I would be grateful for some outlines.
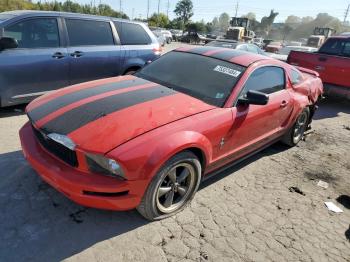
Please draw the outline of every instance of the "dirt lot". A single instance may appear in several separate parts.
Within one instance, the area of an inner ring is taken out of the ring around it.
[[[122,212],[112,212],[86,208],[74,204],[42,181],[26,162],[21,153],[17,130],[26,122],[26,116],[12,108],[0,110],[0,168],[1,172],[0,189],[0,261],[58,261],[63,260],[78,261],[279,261],[350,261],[350,103],[332,100],[322,102],[313,123],[313,130],[300,145],[294,148],[288,148],[278,144],[272,146],[237,167],[228,170],[203,184],[190,206],[186,210],[171,218],[158,222],[150,223],[144,220],[136,211]],[[344,210],[343,214],[330,213],[325,206],[323,201],[331,201]],[[329,189],[324,189],[316,185],[320,179],[329,183]]]

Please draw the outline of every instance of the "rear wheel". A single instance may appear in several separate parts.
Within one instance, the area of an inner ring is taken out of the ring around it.
[[[170,216],[180,211],[190,202],[197,190],[201,179],[201,166],[197,157],[192,153],[188,151],[184,151],[174,156],[160,169],[155,177],[154,177],[145,193],[141,202],[137,209],[142,216],[149,220],[159,220]]]
[[[306,131],[309,124],[310,112],[309,108],[304,108],[300,115],[298,117],[295,123],[288,131],[282,139],[281,141],[286,144],[290,146],[294,146],[299,143],[302,138],[303,138],[305,131]]]

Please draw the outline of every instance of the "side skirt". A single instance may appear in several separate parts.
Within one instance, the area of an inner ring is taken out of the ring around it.
[[[282,137],[282,136],[278,138],[277,138],[258,149],[238,159],[219,168],[209,173],[202,176],[202,181],[200,182],[203,182],[209,179],[226,170],[232,167],[237,165],[247,159],[258,153],[272,145],[279,141]]]

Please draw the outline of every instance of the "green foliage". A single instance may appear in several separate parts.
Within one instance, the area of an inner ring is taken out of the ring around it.
[[[148,23],[149,26],[157,27],[168,28],[169,24],[169,20],[167,16],[165,14],[161,13],[159,15],[155,13],[149,18]]]
[[[191,0],[180,0],[176,5],[174,12],[178,17],[179,18],[181,18],[184,24],[187,25],[190,19],[193,15],[193,4]]]
[[[202,33],[206,33],[207,31],[207,27],[203,20],[199,22],[191,23],[187,24],[186,28],[188,32],[189,31],[193,31]]]
[[[22,0],[0,0],[0,12],[15,10],[23,10],[33,9],[35,8],[35,4],[33,4],[30,2]]]
[[[69,0],[63,2],[55,1],[49,1],[33,3],[25,0],[0,0],[0,12],[14,10],[26,10],[30,9],[34,10],[51,11],[59,11],[79,13],[91,14],[122,18],[129,19],[129,18],[126,14],[113,10],[110,6],[105,4],[101,4],[98,6],[86,5],[88,4],[82,5],[76,2]]]

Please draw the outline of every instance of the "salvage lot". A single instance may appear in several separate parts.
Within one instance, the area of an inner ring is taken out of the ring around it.
[[[103,261],[177,261],[185,259],[197,261],[292,261],[347,261],[350,257],[350,155],[350,109],[348,101],[326,100],[321,103],[320,109],[316,114],[312,132],[296,148],[289,148],[276,144],[246,161],[239,166],[228,170],[214,178],[205,182],[189,207],[175,216],[159,222],[150,223],[144,220],[136,211],[122,212],[114,212],[83,208],[73,203],[43,182],[28,165],[21,154],[17,130],[26,122],[26,115],[13,108],[0,110],[0,166],[2,177],[0,184],[1,231],[0,244],[0,261],[16,260],[57,261],[64,259],[80,261],[92,260]],[[331,201],[343,209],[344,213],[338,214],[330,213],[324,205],[324,201]],[[317,186],[319,179],[328,182],[330,186],[327,190]],[[165,48],[173,48],[174,44]]]

